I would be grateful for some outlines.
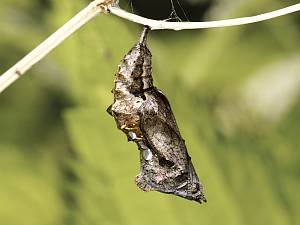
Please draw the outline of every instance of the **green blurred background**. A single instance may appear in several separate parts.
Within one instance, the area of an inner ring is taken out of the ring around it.
[[[114,120],[104,111],[114,98],[110,92],[118,63],[138,38],[141,27],[110,15],[100,15],[65,42],[0,96],[0,225],[116,225],[152,224],[259,225],[293,225],[300,224],[300,73],[300,14],[294,14],[255,24],[229,28],[194,31],[153,31],[149,38],[149,46],[153,55],[153,74],[156,84],[168,97],[198,174],[204,185],[208,203],[202,205],[179,198],[154,192],[146,193],[139,191],[133,181],[139,170],[139,159],[137,147],[132,143],[128,143],[125,136],[116,128]],[[0,74],[5,71],[87,4],[87,0],[0,0]],[[195,21],[231,18],[262,13],[297,3],[290,0],[180,0],[188,18]],[[121,5],[130,11],[153,18],[167,19],[171,12],[170,0],[136,0],[130,3],[121,0]],[[184,15],[175,0],[174,4],[178,15],[184,20]]]

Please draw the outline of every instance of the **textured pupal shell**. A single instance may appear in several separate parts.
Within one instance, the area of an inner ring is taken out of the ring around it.
[[[128,95],[142,93],[149,88],[153,87],[153,82],[151,74],[152,72],[151,61],[151,57],[152,57],[151,53],[147,47],[146,42],[146,36],[148,31],[145,30],[141,37],[140,42],[136,43],[133,47],[124,57],[119,66],[119,70],[116,75],[115,82],[115,98],[123,98]]]
[[[134,141],[138,146],[140,153],[140,162],[141,166],[140,173],[136,178],[136,183],[139,188],[145,191],[157,191],[170,194],[174,194],[181,197],[199,202],[206,201],[203,191],[203,187],[194,169],[191,159],[188,154],[184,140],[181,135],[179,130],[169,102],[165,95],[153,85],[152,77],[151,58],[152,56],[146,44],[146,40],[148,29],[145,28],[138,43],[136,43],[124,57],[120,64],[115,77],[114,98],[113,104],[108,108],[108,112],[113,116],[119,129],[126,134],[129,141]]]

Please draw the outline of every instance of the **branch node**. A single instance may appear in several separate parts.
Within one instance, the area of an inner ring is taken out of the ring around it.
[[[110,13],[109,7],[110,8],[112,6],[118,6],[118,0],[100,0],[94,3],[96,3],[96,8],[97,8],[101,9],[99,10],[105,13]]]
[[[22,75],[22,74],[20,70],[18,69],[15,70],[15,74],[17,74],[20,78]]]

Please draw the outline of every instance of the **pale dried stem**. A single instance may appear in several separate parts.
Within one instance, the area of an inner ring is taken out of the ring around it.
[[[277,10],[270,12],[254,16],[222,20],[215,21],[201,22],[169,22],[162,20],[154,20],[146,18],[127,12],[123,10],[118,7],[112,7],[108,10],[115,15],[136,23],[148,26],[153,30],[162,29],[170,29],[175,30],[194,29],[213,28],[233,26],[248,24],[262,21],[267,20],[289,14],[300,10],[300,3],[294,5]]]
[[[55,48],[76,31],[93,18],[100,13],[106,10],[105,5],[102,4],[107,1],[104,0],[96,0],[91,3],[77,14],[43,42],[34,49],[17,63],[7,71],[0,77],[0,94],[4,90],[14,82],[28,70],[34,65],[42,59]]]
[[[108,11],[115,15],[140,24],[149,26],[152,30],[159,29],[171,29],[176,30],[209,28],[233,26],[252,23],[270,19],[295,12],[300,10],[300,3],[284,8],[275,11],[254,16],[224,20],[204,22],[172,22],[152,20],[127,12],[121,9],[113,4],[114,0],[95,0],[82,10],[64,25],[38,46],[12,67],[1,76],[0,77],[0,93],[14,82],[34,65],[42,59],[50,52],[81,27],[100,13]]]

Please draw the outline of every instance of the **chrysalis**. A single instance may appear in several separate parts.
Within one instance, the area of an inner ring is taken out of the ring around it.
[[[184,140],[181,136],[169,103],[167,99],[160,90],[153,86],[151,59],[152,55],[146,45],[146,40],[149,28],[145,27],[140,39],[125,56],[122,60],[115,78],[115,85],[113,90],[114,98],[114,102],[107,110],[110,115],[114,117],[118,128],[124,132],[127,136],[129,141],[134,141],[138,146],[140,153],[141,172],[136,178],[136,185],[144,191],[158,191],[163,193],[172,194],[191,200],[199,202],[206,201],[203,191],[203,187],[199,180],[187,151]]]

